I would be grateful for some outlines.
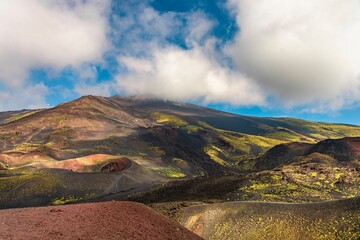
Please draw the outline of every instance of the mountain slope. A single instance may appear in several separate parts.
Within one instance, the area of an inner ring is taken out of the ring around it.
[[[296,141],[313,143],[331,137],[360,136],[360,128],[356,126],[338,125],[323,123],[316,123],[293,119],[281,119],[248,117],[231,114],[188,104],[180,104],[157,100],[145,100],[134,98],[125,98],[115,97],[109,98],[86,96],[72,102],[62,104],[54,108],[39,111],[0,126],[0,150],[4,153],[17,153],[42,152],[56,159],[64,159],[83,156],[94,153],[111,154],[121,154],[129,148],[137,152],[136,143],[127,144],[123,146],[116,141],[117,149],[111,149],[112,140],[121,142],[121,139],[140,139],[152,137],[156,138],[163,137],[165,130],[172,132],[173,137],[186,134],[186,138],[200,141],[210,149],[206,155],[213,155],[213,160],[222,154],[217,148],[230,151],[222,155],[245,155],[256,156],[278,144],[291,141]],[[83,145],[90,145],[99,148],[93,151]]]
[[[242,116],[193,105],[151,99],[85,96],[77,100],[59,105],[53,108],[13,113],[1,113],[0,136],[0,165],[2,169],[0,173],[1,207],[20,206],[35,196],[36,201],[30,203],[40,205],[59,201],[68,202],[99,197],[112,193],[120,193],[123,197],[135,192],[145,191],[169,181],[195,177],[220,176],[230,174],[246,174],[303,161],[311,149],[316,152],[316,148],[328,149],[321,154],[332,159],[331,151],[338,150],[319,141],[329,137],[338,138],[360,135],[360,127],[356,126],[310,122],[301,120],[284,118],[263,118]],[[351,156],[358,156],[358,142],[351,141]],[[126,168],[123,160],[135,167]],[[40,182],[44,182],[40,187],[35,186]],[[87,180],[90,187],[83,185]],[[344,193],[352,194],[353,190]],[[18,200],[12,202],[13,197]],[[101,169],[110,169],[105,172]],[[295,141],[302,143],[291,143]]]
[[[355,240],[360,238],[360,198],[351,199],[328,202],[308,204],[261,203],[253,202],[233,202],[189,207],[182,212],[180,218],[183,225],[206,239],[291,239],[295,240],[306,239],[312,240],[323,239],[340,239]]]
[[[2,223],[0,227],[0,238],[3,239],[115,239],[131,239],[135,240],[152,239],[192,239],[196,240],[201,238],[183,227],[178,223],[164,217],[145,206],[137,203],[125,202],[109,202],[107,203],[79,204],[68,206],[29,208],[14,210],[4,210],[0,211],[0,220]]]

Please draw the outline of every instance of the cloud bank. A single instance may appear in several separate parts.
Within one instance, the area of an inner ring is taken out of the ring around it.
[[[118,86],[128,94],[146,96],[174,100],[187,100],[200,101],[204,103],[211,103],[215,102],[230,103],[240,105],[252,105],[256,104],[260,105],[264,104],[264,99],[257,88],[250,81],[239,74],[219,65],[215,60],[211,60],[207,54],[199,47],[194,48],[190,50],[185,50],[174,47],[168,47],[165,49],[159,49],[152,51],[152,56],[148,59],[129,57],[120,57],[119,62],[128,68],[129,72],[125,77],[121,76],[118,77]]]
[[[65,1],[57,0],[5,0],[0,2],[0,22],[2,23],[0,29],[0,82],[6,88],[6,92],[12,91],[15,94],[18,90],[22,90],[29,85],[28,75],[30,70],[36,68],[47,68],[55,70],[60,70],[68,66],[78,67],[85,62],[101,61],[102,55],[108,47],[108,40],[106,34],[108,30],[106,11],[108,11],[109,1],[95,0],[86,0],[88,1],[74,0]],[[5,93],[1,93],[1,102],[8,102],[13,101]],[[20,106],[27,106],[21,104],[27,100],[17,100]],[[44,97],[39,102],[44,102]],[[23,95],[20,97],[24,98],[27,97]]]
[[[229,0],[226,5],[236,19],[239,31],[234,38],[218,48],[214,47],[219,40],[209,34],[214,24],[204,13],[195,11],[186,15],[161,14],[152,9],[146,9],[137,17],[131,19],[138,24],[132,27],[132,33],[145,33],[145,38],[137,35],[135,43],[129,49],[136,49],[137,53],[144,51],[143,55],[130,53],[120,54],[119,59],[120,66],[127,68],[128,72],[121,72],[117,78],[120,89],[125,93],[155,96],[162,98],[181,100],[202,100],[206,103],[227,103],[238,106],[243,105],[278,106],[288,108],[300,106],[304,111],[335,111],[345,106],[352,105],[360,100],[360,44],[360,2],[356,0],[344,1],[340,0],[288,1],[276,0],[272,1],[260,0]],[[173,29],[180,29],[185,33],[185,49],[164,40],[174,35]],[[187,19],[185,26],[181,26],[178,20]],[[129,19],[122,19],[123,23],[130,23]]]
[[[222,59],[217,56],[220,52],[216,50],[217,39],[210,34],[211,30],[215,23],[207,17],[203,11],[195,11],[188,13],[161,13],[145,6],[138,15],[130,15],[117,21],[127,39],[136,39],[132,41],[122,41],[128,44],[120,53],[118,57],[118,64],[125,69],[117,77],[116,87],[119,92],[131,95],[139,95],[179,101],[199,101],[205,103],[221,103],[241,105],[263,105],[266,101],[257,86],[238,72],[234,72],[223,63]],[[171,39],[181,37],[183,46],[176,45]],[[123,30],[129,28],[129,34]]]
[[[357,106],[360,102],[360,13],[360,2],[356,0],[318,0],[308,1],[294,0],[290,1],[276,0],[227,0],[225,5],[221,5],[235,21],[238,31],[224,36],[217,35],[215,29],[219,27],[230,28],[201,7],[203,2],[188,12],[158,11],[151,6],[151,1],[81,0],[5,0],[0,2],[0,19],[3,24],[0,30],[0,103],[0,109],[46,105],[46,95],[62,88],[70,96],[87,94],[108,95],[115,93],[130,95],[139,95],[181,101],[228,104],[236,106],[259,106],[264,108],[297,109],[312,112],[327,112]],[[78,79],[67,85],[53,86],[44,80],[32,79],[28,73],[37,68],[46,69],[52,72],[60,72],[67,68],[74,69]],[[97,69],[111,67],[111,77],[103,80]],[[32,91],[38,95],[34,97],[25,91]],[[21,99],[15,98],[16,94],[21,94]]]
[[[257,84],[268,91],[280,101],[289,106],[300,105],[308,105],[309,109],[322,111],[335,110],[360,100],[360,38],[360,2],[356,0],[318,0],[308,1],[294,0],[290,1],[274,0],[270,1],[262,0],[253,1],[249,0],[229,0],[229,8],[234,9],[236,17],[240,30],[230,46],[227,46],[227,51],[234,61],[239,71],[254,79]]]

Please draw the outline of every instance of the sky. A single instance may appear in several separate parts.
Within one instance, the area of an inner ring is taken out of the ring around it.
[[[360,125],[360,31],[360,0],[294,0],[290,1],[276,0],[90,0],[1,0],[0,5],[0,68],[0,111],[34,108],[52,107],[62,102],[73,100],[84,95],[114,96],[139,96],[192,103],[234,113],[257,116],[302,118],[310,120],[353,124]]]

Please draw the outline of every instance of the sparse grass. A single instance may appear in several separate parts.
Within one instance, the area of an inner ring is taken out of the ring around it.
[[[211,126],[204,122],[199,121],[198,124],[204,128],[214,131],[218,134],[219,137],[230,145],[232,149],[225,149],[218,146],[209,145],[204,148],[204,152],[213,160],[221,165],[231,167],[235,167],[241,170],[248,171],[253,170],[254,164],[253,159],[276,145],[287,142],[287,140],[281,140],[259,136],[245,134],[223,130],[215,128]]]
[[[201,127],[193,125],[191,125],[187,122],[174,115],[166,114],[164,113],[154,112],[151,114],[152,118],[156,120],[156,122],[166,124],[174,127],[183,129],[184,130],[189,134],[195,133],[199,131],[201,128]]]
[[[359,173],[355,171],[351,171],[351,168],[343,167],[344,168],[335,167],[319,164],[311,164],[306,166],[295,166],[293,165],[285,166],[279,171],[266,171],[262,173],[258,173],[247,182],[246,182],[236,191],[228,194],[225,198],[229,198],[232,200],[254,200],[275,202],[279,201],[284,202],[304,202],[324,200],[332,200],[340,197],[347,198],[360,195],[360,191],[358,187],[360,183],[360,178]]]
[[[226,166],[230,165],[229,163],[219,157],[220,153],[221,154],[226,156],[228,154],[219,148],[213,145],[209,145],[205,147],[204,146],[204,151],[212,160],[221,165]]]
[[[167,153],[159,147],[155,146],[149,146],[148,148],[150,152],[154,153],[154,154],[159,156],[163,156]]]
[[[220,130],[218,129],[213,127],[207,123],[203,121],[197,121],[197,124],[202,127],[206,129],[218,131],[216,130]]]
[[[234,149],[245,153],[249,155],[258,155],[264,152],[274,146],[282,143],[289,142],[286,140],[282,140],[270,138],[266,137],[240,133],[215,128],[204,122],[200,121],[197,123],[204,128],[215,131],[219,136],[221,138],[225,141],[229,143]],[[259,150],[255,153],[253,152],[254,147]]]
[[[284,141],[301,142],[311,143],[315,143],[317,142],[316,138],[307,136],[304,135],[296,132],[295,131],[284,128],[276,128],[263,136],[266,136],[264,137],[272,138]]]
[[[356,224],[358,220],[357,216],[351,215],[341,221],[333,218],[327,220],[319,219],[314,221],[301,216],[289,215],[283,218],[275,218],[269,217],[265,218],[251,219],[249,223],[243,223],[248,227],[239,226],[236,224],[226,222],[222,223],[216,224],[209,239],[222,239],[257,239],[261,240],[274,239],[283,239],[296,240],[307,239],[311,240],[332,239],[354,240],[358,239],[359,235]]]
[[[54,205],[64,205],[70,203],[72,203],[82,200],[82,198],[78,198],[73,196],[68,196],[70,197],[61,197],[60,199],[56,199],[52,202],[49,204]]]
[[[78,202],[87,199],[91,198],[94,194],[86,194],[86,195],[82,197],[68,196],[64,197],[64,196],[60,198],[57,198],[50,203],[50,205],[55,205],[53,206],[62,205]]]
[[[31,111],[21,115],[17,115],[12,117],[7,120],[7,123],[9,123],[17,121],[24,118],[32,115],[42,110],[34,110],[36,111]]]
[[[249,144],[251,144],[261,148],[262,153],[263,152],[269,149],[274,146],[285,142],[283,140],[279,140],[271,139],[265,137],[259,136],[249,135],[245,135],[242,139],[238,139],[238,141],[241,140]]]
[[[360,236],[360,232],[359,228],[360,220],[359,209],[355,201],[344,203],[340,202],[313,204],[290,205],[280,204],[241,202],[224,203],[211,205],[189,207],[183,214],[182,221],[184,225],[206,239],[220,240],[229,239],[250,240],[254,239],[265,240],[269,239],[310,240],[328,239],[333,240],[357,240]],[[349,210],[349,205],[352,205],[353,210]]]
[[[4,177],[0,178],[0,199],[6,198],[10,200],[13,198],[25,197],[43,194],[43,195],[47,195],[56,192],[56,187],[62,183],[56,177],[44,172],[38,172],[30,169],[26,170],[7,170],[8,177]]]
[[[181,119],[174,115],[167,114],[163,113],[155,112],[151,114],[152,118],[156,120],[159,123],[166,123],[172,125],[176,127],[182,127],[187,125],[189,124],[185,121]]]
[[[23,142],[25,143],[22,143],[16,146],[16,148],[12,151],[15,151],[23,153],[35,152],[39,151],[42,147],[44,145],[40,144],[37,144],[29,143]]]
[[[184,169],[189,167],[189,165],[185,160],[177,158],[172,158],[172,160],[171,160],[173,164],[177,167],[181,169]]]
[[[164,177],[171,178],[183,178],[187,176],[178,168],[173,166],[168,166],[166,167],[158,168],[154,169],[155,172],[160,175]]]
[[[289,118],[281,118],[283,119],[278,119],[278,121],[286,124],[299,130],[296,132],[302,132],[306,133],[309,137],[314,138],[318,140],[322,140],[331,138],[334,139],[341,138],[346,136],[349,137],[353,137],[360,136],[360,128],[356,126],[337,124],[327,123],[311,122],[299,119]]]

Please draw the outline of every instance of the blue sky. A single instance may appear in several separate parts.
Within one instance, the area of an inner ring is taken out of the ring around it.
[[[199,0],[127,0],[48,1],[32,0],[27,1],[13,0],[0,3],[0,21],[8,23],[0,31],[0,111],[29,108],[51,107],[65,101],[71,101],[83,95],[94,95],[111,96],[117,94],[126,96],[135,95],[194,103],[222,110],[246,115],[302,118],[316,121],[337,122],[360,125],[360,48],[357,44],[360,40],[360,4],[357,0],[339,1],[320,0],[305,2],[298,0],[285,2],[280,0],[223,0],[219,1]],[[37,12],[36,17],[31,11]]]

